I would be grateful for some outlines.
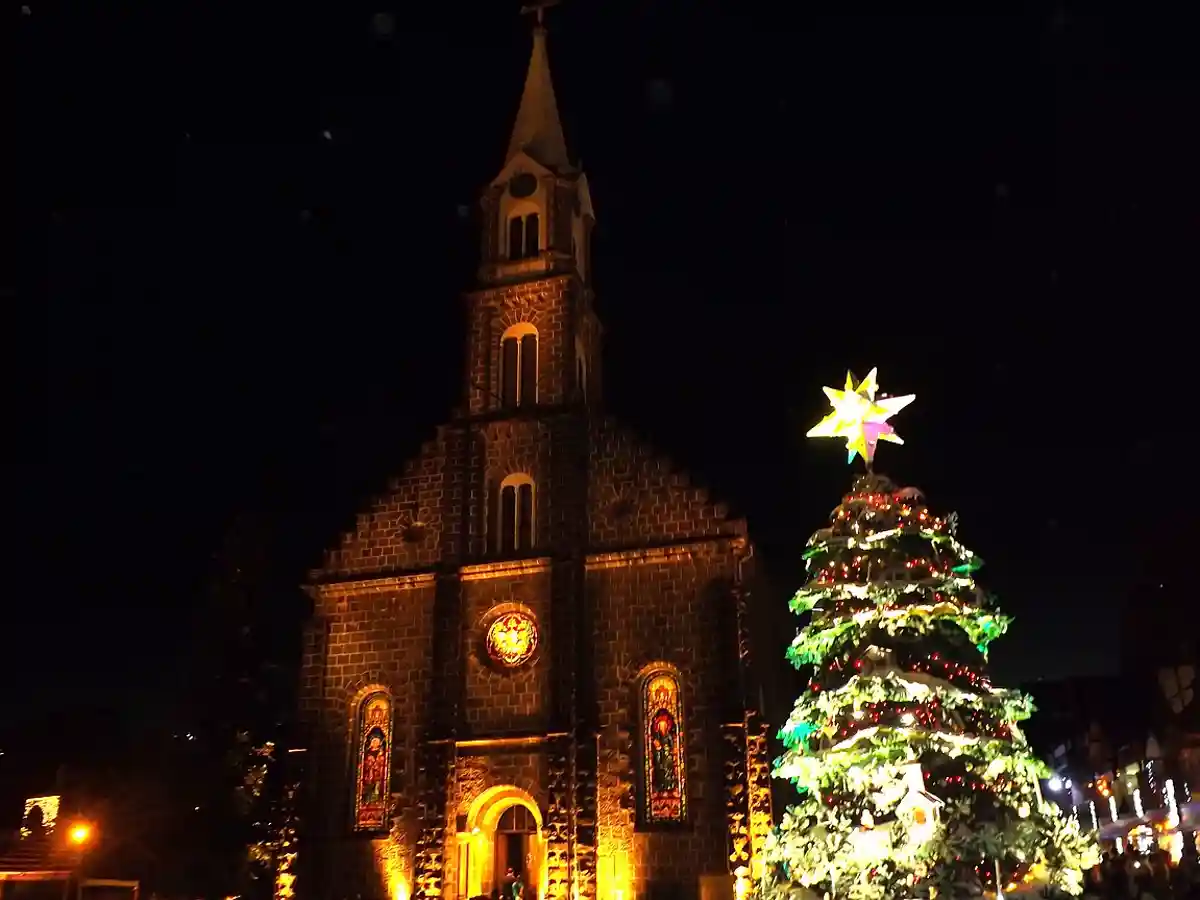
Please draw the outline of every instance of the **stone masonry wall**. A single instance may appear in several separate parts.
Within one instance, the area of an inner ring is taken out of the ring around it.
[[[550,572],[544,571],[524,576],[470,581],[464,583],[469,643],[466,662],[466,685],[463,702],[466,733],[462,736],[529,732],[545,728],[549,696],[550,656],[546,651],[553,639],[550,627],[549,592]],[[501,671],[488,663],[484,646],[485,632],[493,615],[514,606],[525,608],[537,618],[539,630],[539,651],[533,662],[514,671]]]
[[[609,548],[660,544],[716,535],[745,534],[745,520],[730,519],[725,504],[711,502],[706,490],[691,484],[687,475],[675,469],[671,462],[611,419],[606,417],[593,420],[589,491],[591,552]]]
[[[563,275],[479,292],[468,297],[471,304],[467,354],[468,409],[472,415],[498,408],[500,394],[501,336],[509,326],[528,322],[538,330],[538,392],[539,404],[559,405],[569,398],[574,379],[575,336],[572,326],[571,309],[573,294],[578,288],[575,276]]]
[[[367,900],[386,897],[371,841],[351,832],[352,807],[351,758],[358,700],[379,686],[392,693],[393,703],[392,789],[402,832],[412,833],[415,774],[414,755],[422,730],[432,684],[432,665],[434,584],[429,582],[407,589],[392,588],[381,592],[345,595],[330,587],[318,594],[313,621],[305,636],[299,697],[300,713],[311,734],[310,802],[321,814],[319,819],[310,818],[307,827],[329,850],[321,865],[305,871],[321,885],[337,885],[349,895],[359,893]]]
[[[521,419],[487,423],[480,428],[485,451],[483,509],[479,524],[482,539],[478,548],[485,555],[495,554],[495,531],[499,521],[499,485],[506,476],[519,473],[530,476],[534,482],[535,524],[537,532],[534,537],[535,547],[544,546],[551,532],[553,492],[547,489],[545,474],[549,469],[553,430],[549,422],[533,419]]]
[[[419,455],[404,466],[402,475],[392,480],[385,491],[371,502],[366,511],[358,515],[355,528],[343,535],[337,547],[328,553],[319,575],[339,576],[411,569],[434,565],[440,557],[444,522],[447,464],[444,442],[440,439],[424,444]]]
[[[686,895],[694,895],[698,874],[723,874],[727,869],[725,801],[723,786],[724,752],[720,729],[728,710],[728,694],[737,687],[736,634],[729,628],[729,583],[736,561],[728,542],[696,544],[661,561],[593,569],[587,575],[589,600],[595,611],[595,658],[600,722],[599,821],[600,872],[603,879],[606,859],[619,858],[628,869],[634,897],[645,898],[650,885],[676,884]],[[639,716],[636,686],[644,666],[664,661],[679,672],[683,693],[690,801],[690,826],[676,831],[636,831],[637,792],[640,776]]]

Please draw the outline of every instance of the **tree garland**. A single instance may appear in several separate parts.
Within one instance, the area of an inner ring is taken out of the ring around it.
[[[1080,893],[1083,870],[1099,859],[1094,843],[1041,798],[1037,782],[1050,774],[1032,754],[1018,725],[1035,711],[1027,694],[993,687],[986,673],[987,649],[1012,622],[973,581],[982,560],[955,538],[956,518],[932,515],[914,489],[897,490],[885,477],[866,475],[834,511],[830,526],[813,534],[805,554],[810,580],[790,601],[794,612],[812,617],[789,647],[788,658],[812,677],[780,733],[786,748],[773,774],[792,781],[801,797],[786,813],[767,845],[768,891],[781,896],[797,888],[855,900],[905,900],[937,894],[972,895],[994,887],[997,871],[1006,880],[1034,879],[1069,893]]]

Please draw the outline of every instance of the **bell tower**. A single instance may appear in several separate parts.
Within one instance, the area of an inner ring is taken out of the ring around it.
[[[467,405],[470,415],[594,403],[599,399],[600,325],[593,308],[590,243],[594,217],[587,180],[580,166],[570,162],[551,77],[543,12],[547,2],[525,9],[537,15],[525,82],[503,166],[482,193],[481,261],[477,274],[478,289],[468,295],[469,322]]]

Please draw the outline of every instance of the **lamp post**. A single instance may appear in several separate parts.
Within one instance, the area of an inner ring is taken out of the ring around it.
[[[95,829],[91,823],[81,820],[76,820],[66,830],[66,839],[68,843],[78,853],[76,869],[77,900],[82,900],[83,884],[82,866],[84,853],[94,841]],[[70,879],[64,887],[63,900],[68,900],[69,896]]]

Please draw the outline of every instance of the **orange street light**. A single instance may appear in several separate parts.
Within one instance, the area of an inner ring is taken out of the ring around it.
[[[71,826],[67,836],[71,843],[77,846],[82,846],[92,839],[92,828],[88,823],[80,822]]]

